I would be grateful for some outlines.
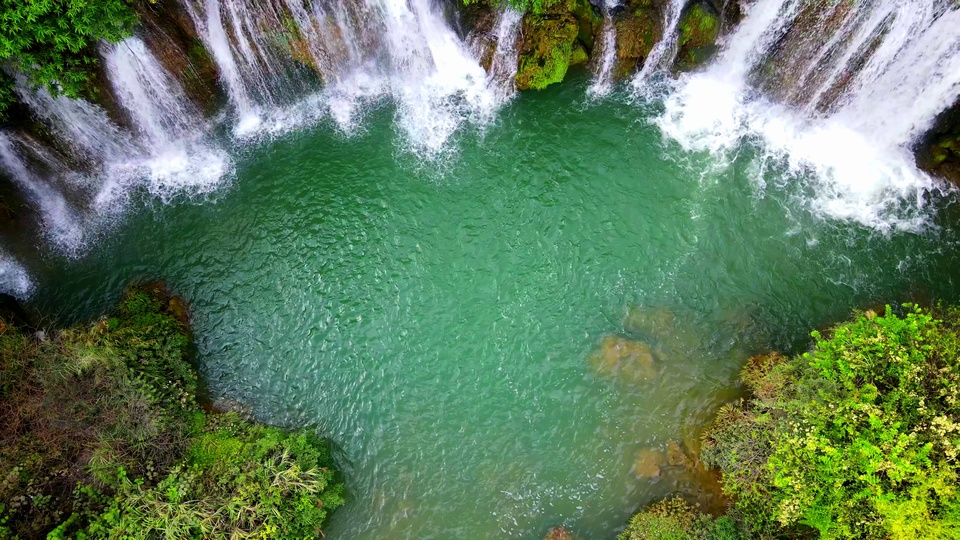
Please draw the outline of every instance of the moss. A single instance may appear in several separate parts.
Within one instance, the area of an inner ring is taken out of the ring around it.
[[[709,6],[701,2],[697,2],[690,5],[683,14],[679,23],[678,50],[677,67],[682,70],[691,69],[702,64],[711,58],[716,51],[716,42],[719,36],[721,24],[719,15]]]
[[[615,20],[617,32],[616,40],[617,48],[617,61],[614,71],[614,77],[619,78],[624,77],[641,67],[655,45],[662,38],[662,27],[661,18],[657,9],[649,6],[639,6],[632,11],[624,13]]]
[[[523,39],[520,49],[516,81],[518,89],[541,89],[563,80],[571,63],[579,28],[578,24],[574,16],[568,12],[540,15],[526,14],[523,21]]]
[[[579,42],[575,44],[570,60],[569,65],[573,66],[576,65],[585,64],[589,60],[589,56],[586,50],[582,44]]]

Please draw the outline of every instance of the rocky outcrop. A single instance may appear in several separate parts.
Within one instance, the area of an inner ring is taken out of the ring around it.
[[[640,69],[654,47],[663,37],[661,8],[650,0],[638,0],[628,4],[624,10],[614,15],[614,23],[616,30],[616,61],[613,72],[614,79],[621,79]]]
[[[960,99],[951,108],[939,115],[932,127],[920,140],[916,145],[915,152],[918,166],[933,175],[947,180],[960,186]]]
[[[589,58],[589,52],[593,49],[595,37],[602,27],[602,21],[596,10],[585,0],[569,0],[552,5],[541,13],[528,13],[524,15],[519,46],[518,65],[516,81],[518,90],[541,89],[563,80],[570,66],[586,63]]]
[[[683,10],[678,26],[677,51],[675,66],[679,71],[689,71],[703,64],[713,57],[718,50],[717,43],[722,25],[720,13],[706,0],[695,0]]]
[[[218,71],[211,54],[206,50],[190,18],[177,4],[174,0],[157,0],[151,3],[136,3],[141,22],[141,33],[146,44],[168,72],[176,78],[189,98],[207,115],[212,115],[223,102],[223,95],[218,83]]]

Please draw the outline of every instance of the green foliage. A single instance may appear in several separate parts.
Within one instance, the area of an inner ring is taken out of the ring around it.
[[[291,435],[275,428],[250,424],[231,414],[212,418],[190,446],[183,464],[155,486],[146,489],[143,484],[125,479],[109,507],[94,520],[79,538],[146,539],[165,535],[176,538],[318,538],[329,511],[343,504],[342,485],[334,483],[334,473],[325,466],[330,460],[325,447],[320,441],[305,435]]]
[[[43,341],[0,321],[0,530],[0,538],[37,538],[49,533],[49,538],[153,538],[181,530],[174,538],[204,537],[315,538],[329,511],[342,504],[341,485],[334,481],[328,453],[321,442],[305,435],[291,435],[278,429],[252,424],[233,415],[203,414],[196,401],[197,377],[188,360],[189,340],[182,319],[182,306],[177,299],[168,299],[159,286],[130,291],[113,316],[93,324],[64,330]]]
[[[488,4],[500,7],[508,6],[518,11],[539,14],[546,12],[551,7],[566,0],[463,0],[465,5],[478,4]]]
[[[730,518],[724,517],[717,519],[699,512],[680,498],[673,498],[656,503],[634,515],[625,531],[619,535],[618,540],[740,540],[740,535]]]
[[[130,0],[6,0],[0,4],[0,61],[8,62],[21,71],[32,85],[45,87],[55,94],[63,93],[71,97],[78,97],[86,91],[92,65],[97,62],[93,48],[99,39],[116,42],[129,35],[137,19]],[[0,92],[0,106],[4,96]]]
[[[909,304],[905,316],[894,315],[889,307],[883,317],[869,312],[833,329],[826,337],[814,331],[815,351],[789,359],[774,355],[750,361],[742,376],[754,395],[753,399],[722,408],[705,445],[702,459],[721,470],[725,492],[737,499],[730,515],[752,534],[763,537],[809,532],[824,538],[930,539],[960,537],[960,495],[957,491],[958,457],[960,453],[960,318],[957,309],[942,310],[943,320]]]

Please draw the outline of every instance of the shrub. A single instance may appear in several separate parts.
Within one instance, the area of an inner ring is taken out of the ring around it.
[[[857,315],[854,320],[837,326],[825,336],[814,331],[815,351],[788,359],[775,355],[751,360],[742,377],[755,397],[723,408],[707,438],[701,458],[722,471],[724,490],[736,499],[731,513],[745,531],[757,536],[811,535],[823,538],[859,538],[924,539],[960,537],[960,495],[957,491],[958,456],[960,452],[960,329],[957,309],[941,309],[942,319],[909,304],[903,317],[895,315],[889,307],[882,317],[870,312]]]
[[[699,512],[680,498],[673,498],[658,502],[634,515],[625,531],[619,535],[618,540],[739,540],[740,536],[732,521],[727,516],[717,519]]]
[[[50,339],[41,339],[0,322],[0,538],[106,538],[152,538],[181,531],[172,537],[226,538],[253,535],[259,538],[316,538],[328,513],[342,503],[342,485],[335,481],[326,447],[315,438],[254,424],[232,415],[204,414],[196,402],[197,376],[188,359],[189,341],[184,324],[175,316],[182,310],[176,300],[169,300],[158,286],[131,291],[110,318],[54,333]]]

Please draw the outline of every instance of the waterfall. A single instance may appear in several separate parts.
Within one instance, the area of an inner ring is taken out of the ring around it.
[[[27,298],[33,290],[34,285],[28,273],[21,263],[9,254],[0,251],[0,292],[13,296],[19,299]]]
[[[610,11],[619,5],[615,1],[604,5],[604,17],[602,31],[602,40],[600,44],[601,57],[597,72],[588,90],[588,95],[592,97],[601,98],[609,95],[613,87],[612,71],[616,60],[616,28],[611,16]]]
[[[206,123],[200,112],[189,100],[178,85],[138,38],[130,38],[116,45],[106,47],[103,52],[110,82],[114,89],[119,104],[127,113],[136,132],[133,138],[136,147],[124,155],[112,155],[105,161],[108,183],[100,196],[101,201],[110,199],[118,178],[145,182],[151,193],[164,199],[181,192],[208,192],[217,186],[228,169],[228,159],[225,152],[211,143]]]
[[[496,46],[491,63],[488,77],[490,86],[496,90],[500,98],[504,100],[508,99],[514,95],[516,91],[515,79],[518,68],[518,61],[516,45],[520,30],[523,13],[506,7],[500,14],[493,32],[496,40]]]
[[[397,104],[397,122],[409,147],[421,155],[434,155],[444,150],[449,139],[466,121],[482,124],[491,120],[494,112],[506,99],[498,81],[489,81],[478,60],[428,0],[365,0],[337,0],[305,3],[294,0],[205,0],[202,6],[192,0],[183,0],[206,45],[212,52],[238,118],[236,132],[239,136],[286,131],[327,114],[346,132],[354,128],[364,103],[387,95]]]
[[[17,78],[16,90],[21,101],[28,106],[35,118],[47,126],[53,140],[42,144],[12,132],[0,133],[0,166],[39,211],[46,235],[61,252],[73,256],[82,252],[91,229],[123,209],[134,189],[141,185],[152,195],[164,200],[181,193],[205,193],[217,187],[229,168],[229,160],[225,152],[214,144],[202,116],[139,38],[130,38],[115,45],[103,45],[101,52],[116,101],[130,128],[124,128],[113,122],[105,110],[87,101],[53,96],[45,89],[32,89],[22,77]],[[44,144],[52,144],[65,158],[55,156]]]
[[[686,0],[669,0],[664,7],[664,29],[662,39],[655,44],[640,70],[633,78],[631,82],[635,90],[641,93],[646,91],[650,76],[661,69],[669,69],[672,65],[677,53],[678,27],[681,16]]]
[[[945,3],[932,3],[927,0],[861,0],[828,6],[796,0],[756,0],[716,61],[707,70],[683,77],[676,92],[666,99],[664,114],[657,120],[665,135],[689,150],[710,152],[720,157],[734,155],[744,140],[759,140],[764,160],[786,168],[808,185],[807,203],[814,212],[834,218],[854,221],[883,230],[915,230],[925,225],[924,205],[928,194],[939,186],[916,167],[910,147],[940,113],[960,96],[960,10]]]
[[[0,132],[0,166],[21,189],[24,194],[36,207],[41,219],[44,233],[57,248],[69,254],[74,254],[84,245],[84,230],[79,219],[62,194],[45,179],[36,174],[27,163],[18,147],[30,146],[25,140],[11,133]],[[3,257],[0,257],[0,268],[4,268]]]

